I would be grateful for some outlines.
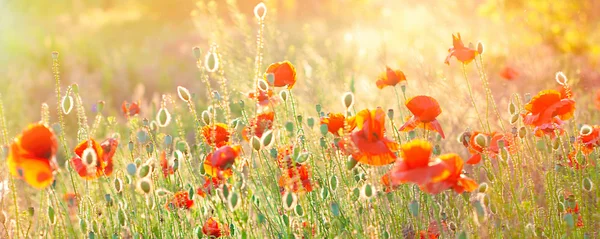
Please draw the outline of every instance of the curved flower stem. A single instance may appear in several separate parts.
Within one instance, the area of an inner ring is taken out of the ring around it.
[[[476,112],[480,125],[482,129],[485,129],[485,126],[482,119],[481,120],[481,116],[477,108],[473,94],[471,86],[466,73],[466,66],[467,65],[463,64],[463,72],[464,78],[466,82],[471,102]],[[488,131],[489,129],[489,124],[488,126]]]

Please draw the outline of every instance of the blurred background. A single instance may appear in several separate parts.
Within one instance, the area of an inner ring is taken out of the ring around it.
[[[408,79],[408,96],[420,94],[431,95],[439,100],[444,111],[440,119],[448,135],[454,135],[470,126],[476,129],[476,116],[470,105],[461,64],[453,58],[449,66],[443,63],[452,42],[452,33],[460,32],[465,44],[481,42],[485,45],[484,62],[494,95],[503,113],[511,93],[536,93],[540,90],[557,87],[553,75],[558,71],[564,71],[572,83],[578,105],[578,117],[588,117],[598,113],[592,102],[600,85],[600,14],[600,2],[593,0],[563,1],[537,0],[470,0],[456,1],[434,0],[415,1],[403,0],[265,0],[268,10],[266,20],[264,69],[272,62],[290,60],[298,69],[298,80],[293,93],[302,102],[300,111],[314,116],[314,104],[321,103],[326,111],[342,111],[340,98],[344,91],[355,91],[358,108],[371,107],[398,108],[392,88],[380,90],[375,87],[376,76],[388,66],[405,71]],[[157,102],[161,93],[174,93],[178,84],[203,97],[205,93],[191,49],[198,45],[205,53],[213,42],[218,44],[234,101],[242,98],[244,93],[251,89],[258,26],[252,10],[259,1],[233,0],[206,1],[184,0],[76,0],[30,1],[0,0],[0,92],[5,103],[11,134],[15,133],[28,122],[38,120],[40,105],[46,101],[54,110],[56,102],[51,67],[51,51],[59,51],[63,88],[72,83],[78,83],[89,111],[98,100],[106,101],[108,114],[118,116],[122,101],[140,100],[147,105]],[[486,100],[474,63],[465,67],[479,103]],[[519,73],[515,79],[506,80],[499,73],[508,66]],[[142,116],[153,117],[153,112],[142,109]],[[198,108],[205,107],[201,97]]]

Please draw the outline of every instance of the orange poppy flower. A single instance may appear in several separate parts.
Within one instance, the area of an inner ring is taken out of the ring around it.
[[[171,199],[171,200],[166,203],[165,208],[169,210],[178,209],[189,209],[194,205],[194,201],[190,199],[189,194],[187,191],[180,191],[175,193]]]
[[[514,136],[511,134],[504,134],[497,132],[493,132],[490,134],[488,134],[476,131],[469,134],[469,141],[465,145],[473,155],[467,160],[466,164],[477,164],[481,161],[483,154],[491,158],[495,158],[500,152],[499,142],[501,141],[504,142],[504,147],[510,152],[514,152]],[[488,144],[487,146],[481,146],[476,142],[476,138],[478,135],[482,135],[485,137]]]
[[[284,169],[284,173],[280,177],[278,183],[282,195],[286,190],[290,190],[296,193],[303,192],[312,192],[312,186],[308,169],[308,166],[298,164],[294,167]]]
[[[392,185],[391,178],[391,172],[388,172],[382,176],[380,180],[382,185],[384,186],[384,191],[387,193],[391,192],[399,187],[397,186],[399,185]]]
[[[452,153],[448,154],[440,155],[437,160],[442,164],[446,166],[446,169],[449,174],[441,180],[437,181],[433,181],[423,185],[420,185],[421,190],[428,193],[433,194],[437,194],[448,189],[453,189],[456,193],[471,192],[477,188],[478,184],[473,180],[469,178],[462,174],[463,167],[464,163],[461,157],[456,154]]]
[[[215,123],[217,124],[203,126],[202,131],[202,133],[207,143],[212,146],[219,148],[228,144],[229,143],[230,133],[227,125],[223,123]]]
[[[589,133],[585,134],[581,132],[580,133],[577,139],[577,144],[579,144],[582,151],[585,155],[592,153],[592,152],[596,147],[600,146],[600,127],[599,125],[595,125],[593,126],[589,126],[591,127],[591,131]]]
[[[269,89],[266,91],[260,90],[256,90],[260,93],[257,95],[255,91],[247,93],[247,96],[251,99],[256,100],[260,106],[269,106],[270,104],[274,104],[278,103],[278,99],[277,97],[273,97],[273,90]]]
[[[404,73],[402,71],[398,70],[394,70],[387,66],[386,67],[386,72],[380,74],[376,82],[376,86],[380,89],[382,89],[387,86],[394,86],[401,82],[407,83],[406,82],[406,77]]]
[[[594,102],[596,109],[600,110],[600,89],[598,89],[595,94],[594,97]]]
[[[450,173],[446,167],[446,166],[438,162],[432,162],[430,158],[432,151],[432,145],[427,141],[420,139],[415,139],[405,144],[401,145],[400,152],[401,150],[401,158],[392,169],[390,172],[391,185],[398,185],[404,183],[410,182],[421,185],[426,183],[439,181],[447,177]]]
[[[281,146],[276,150],[278,151],[277,156],[277,162],[280,169],[285,169],[292,168],[294,165],[294,159],[292,159],[292,156],[294,152],[294,146],[290,144],[291,145],[285,145]]]
[[[198,195],[204,198],[208,195],[212,195],[212,192],[216,189],[220,187],[221,185],[225,185],[225,180],[222,179],[217,177],[211,177],[206,179],[203,185],[204,186],[198,187],[196,192]]]
[[[453,47],[448,50],[449,53],[444,63],[449,65],[449,60],[453,55],[456,59],[464,64],[467,64],[474,60],[477,55],[478,55],[478,51],[477,50],[470,47],[465,47],[460,35],[460,33],[457,33],[457,35],[452,34],[453,40]]]
[[[271,64],[266,70],[265,79],[271,86],[280,87],[287,86],[288,90],[292,88],[296,82],[296,71],[294,66],[288,61],[282,61],[284,62],[279,62]],[[274,82],[268,82],[266,75],[270,73],[274,75]]]
[[[162,151],[160,157],[160,163],[164,178],[174,174],[174,170],[173,166],[166,156],[166,152],[164,151]]]
[[[437,239],[439,238],[441,234],[441,230],[440,230],[437,222],[435,221],[431,221],[428,226],[428,227],[427,231],[420,231],[420,238],[423,239]],[[448,231],[448,226],[445,221],[442,220],[440,223],[442,227],[442,231],[443,229],[447,235]]]
[[[385,118],[387,117],[384,111],[379,107],[375,110],[366,109],[361,111],[355,116],[355,120],[358,130],[350,134],[350,138],[351,142],[346,142],[342,139],[339,143],[340,148],[345,151],[349,151],[345,147],[346,143],[350,143],[353,148],[351,152],[353,158],[362,163],[374,166],[380,166],[394,163],[397,157],[394,152],[398,151],[398,144],[395,142],[385,137]]]
[[[327,117],[323,117],[321,120],[321,124],[326,124],[328,127],[328,131],[334,135],[339,136],[339,131],[344,128],[344,123],[348,124],[349,130],[349,131],[353,131],[356,127],[355,117],[349,117],[347,120],[343,113],[329,113]]]
[[[524,124],[536,127],[535,128],[535,135],[539,137],[545,134],[550,134],[551,137],[554,137],[555,131],[558,130],[562,132],[562,126],[565,120],[571,119],[573,116],[575,108],[575,101],[569,98],[565,95],[556,90],[545,90],[540,92],[534,97],[525,106],[526,113],[523,114],[523,120]]]
[[[11,143],[8,158],[7,157],[9,172],[15,177],[23,180],[35,188],[42,189],[53,183],[54,179],[54,171],[58,168],[55,157],[57,150],[57,139],[53,131],[45,125],[40,123],[30,125]]]
[[[500,71],[499,75],[504,79],[508,81],[511,81],[517,79],[519,76],[520,75],[518,71],[517,72],[514,68],[507,66]]]
[[[219,148],[212,153],[208,154],[204,162],[204,168],[206,173],[212,177],[227,177],[232,174],[231,167],[235,162],[239,155],[241,150],[241,146],[239,145],[231,146],[227,145]]]
[[[439,133],[443,139],[445,136],[440,124],[439,123],[436,118],[442,112],[438,102],[434,98],[429,96],[422,96],[416,96],[411,98],[406,102],[406,106],[413,115],[404,125],[400,127],[399,131],[410,131],[418,127],[428,130],[434,131]]]
[[[140,105],[139,101],[137,102],[128,103],[127,101],[124,101],[121,106],[123,114],[127,117],[131,117],[140,113]]]
[[[242,132],[242,137],[243,135],[244,140],[248,141],[251,136],[250,136],[252,128],[252,127],[256,127],[254,129],[254,135],[260,138],[262,137],[262,134],[268,130],[271,130],[273,126],[274,116],[274,112],[272,111],[267,111],[269,112],[265,112],[258,114],[255,118],[250,121],[250,126],[246,126]]]
[[[229,233],[227,233],[227,229],[217,221],[215,217],[211,217],[203,224],[202,231],[206,236],[211,237],[220,238],[221,236],[225,236]]]
[[[113,169],[113,163],[112,158],[115,153],[119,142],[114,138],[110,138],[99,144],[95,140],[91,139],[82,141],[74,150],[75,154],[71,160],[72,165],[80,176],[88,180],[97,178],[104,175],[109,177],[112,173]],[[89,162],[85,162],[82,158],[84,153],[89,147],[94,155],[89,156],[94,159]]]

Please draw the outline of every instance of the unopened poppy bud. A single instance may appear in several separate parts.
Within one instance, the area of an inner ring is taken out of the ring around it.
[[[510,123],[512,125],[513,125],[517,123],[519,118],[519,114],[513,114],[512,116],[511,114]]]
[[[589,177],[587,177],[583,179],[582,184],[584,190],[588,192],[591,192],[593,188],[593,183]]]
[[[552,149],[556,151],[557,150],[560,148],[560,141],[558,138],[556,139],[552,142]]]
[[[419,202],[418,202],[415,200],[413,200],[409,205],[409,210],[411,214],[415,217],[418,217],[419,215]]]
[[[500,139],[502,140],[498,140],[497,143],[499,149],[501,149],[505,147],[505,143],[504,139]]]
[[[433,149],[433,154],[436,155],[440,155],[441,153],[441,149],[440,145],[436,144]]]
[[[357,165],[358,161],[356,160],[351,156],[349,156],[346,162],[346,169],[348,170],[352,169]]]
[[[178,86],[177,89],[178,95],[180,99],[186,102],[190,101],[191,97],[190,93],[187,88],[186,88],[182,86]]]
[[[285,210],[290,210],[294,208],[297,204],[297,197],[294,192],[286,191],[283,195],[282,197],[284,201],[283,200],[283,205]]]
[[[488,137],[482,134],[479,134],[475,136],[475,143],[479,146],[483,148],[487,147],[488,143]]]
[[[572,229],[573,227],[574,229],[575,223],[574,218],[572,214],[570,213],[566,213],[563,217],[564,220],[567,226]]]
[[[478,188],[478,191],[481,193],[486,193],[488,189],[488,184],[484,182],[480,184]]]
[[[210,113],[206,110],[204,111],[203,111],[201,116],[202,120],[203,121],[205,125],[210,125],[211,121],[211,117]]]
[[[288,97],[288,93],[289,94],[287,90],[282,90],[279,94],[280,97],[284,102],[287,101]]]
[[[484,50],[484,46],[482,42],[478,42],[477,46],[477,50],[480,55],[483,54]]]
[[[56,217],[54,208],[51,206],[49,206],[47,212],[47,214],[50,224],[53,225],[56,223]]]
[[[274,141],[273,138],[273,132],[272,130],[268,130],[263,134],[261,138],[262,146],[263,147],[267,148],[271,146]]]
[[[102,112],[105,105],[105,101],[98,101],[96,105],[96,108],[97,112]]]
[[[73,107],[73,98],[69,95],[64,95],[61,102],[61,108],[64,114],[67,115],[72,111]]]
[[[167,109],[163,107],[162,107],[157,114],[157,116],[156,120],[159,126],[164,128],[164,127],[168,126],[171,120],[171,116]]]
[[[113,185],[116,192],[118,193],[122,192],[123,188],[123,183],[121,179],[117,178],[115,178],[113,182]]]
[[[328,125],[326,124],[321,124],[320,127],[320,131],[323,136],[327,135],[328,131]]]
[[[138,177],[143,178],[144,178],[150,175],[151,170],[151,166],[149,164],[145,164],[141,166],[138,172]]]
[[[291,133],[294,131],[294,124],[292,122],[288,121],[289,122],[286,122],[284,126],[285,126],[286,130]]]
[[[524,139],[527,134],[526,128],[522,126],[522,127],[519,128],[518,133],[519,138]]]
[[[259,90],[264,91],[262,92],[266,92],[268,90],[269,86],[266,81],[265,81],[261,79],[262,80],[258,80],[258,86]]]
[[[591,126],[586,124],[587,125],[583,125],[580,130],[580,135],[582,136],[586,136],[590,135],[593,131],[592,127]]]
[[[511,115],[513,115],[517,113],[517,109],[515,104],[511,101],[508,106],[508,110]]]
[[[251,140],[251,144],[253,149],[257,151],[259,151],[261,148],[262,147],[260,138],[256,137],[258,136],[253,136]]]
[[[71,85],[71,91],[76,94],[80,93],[79,92],[79,88],[77,83],[75,83]]]
[[[315,108],[317,112],[317,113],[321,113],[322,108],[321,104],[317,104],[316,106],[315,104]]]
[[[207,54],[205,57],[205,67],[207,71],[212,73],[216,71],[218,69],[219,65],[219,61],[218,57],[216,53],[211,51],[212,52],[207,53]]]
[[[59,56],[59,52],[55,51],[53,51],[51,55],[52,55],[52,59],[57,60]]]
[[[264,20],[264,19],[266,15],[267,11],[266,5],[262,2],[261,2],[255,6],[254,11],[254,16],[260,21]]]
[[[365,184],[361,189],[361,197],[363,197],[365,199],[369,199],[376,195],[376,190],[373,185],[369,184]]]
[[[148,193],[152,192],[152,184],[151,180],[147,178],[142,178],[138,183],[138,189],[145,194],[150,194]]]
[[[300,153],[299,155],[295,157],[295,162],[299,164],[303,164],[309,159],[310,155],[309,153],[305,152],[304,153]]]
[[[393,120],[394,116],[394,110],[392,109],[388,109],[388,113],[387,114],[389,119],[392,120]]]
[[[350,109],[353,106],[354,102],[354,96],[352,92],[346,92],[343,97],[343,103],[346,108],[346,109]]]
[[[228,207],[231,209],[229,210],[235,211],[238,207],[239,209],[240,203],[240,198],[238,193],[234,191],[235,192],[231,192],[227,198],[228,200]]]
[[[556,80],[558,84],[565,86],[567,85],[567,80],[568,82],[567,78],[563,72],[559,71],[560,72],[557,72],[555,76],[555,80]]]

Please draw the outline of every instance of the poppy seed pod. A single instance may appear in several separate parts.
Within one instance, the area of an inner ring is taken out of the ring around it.
[[[388,109],[388,113],[387,114],[389,119],[392,120],[393,120],[394,116],[394,110],[392,109]]]
[[[180,86],[178,86],[177,89],[178,95],[180,99],[186,102],[190,101],[191,97],[190,93],[187,88]]]
[[[587,125],[583,125],[580,130],[580,135],[582,136],[586,136],[590,135],[593,131],[592,127],[591,126],[586,124]]]
[[[264,20],[265,17],[267,12],[267,8],[265,4],[262,2],[260,2],[260,3],[256,5],[253,12],[254,12],[254,16],[260,21]]]
[[[54,51],[51,53],[52,57],[53,60],[57,60],[59,56],[59,53],[56,51]]]
[[[97,162],[97,155],[93,148],[91,147],[89,147],[85,149],[82,154],[83,162],[88,168],[93,168],[96,166]]]
[[[201,51],[202,50],[198,47],[197,46],[193,47],[192,51],[194,56],[196,59],[200,59],[202,54]]]
[[[484,148],[488,146],[488,139],[486,135],[482,134],[477,134],[475,137],[475,143],[479,146],[483,148]]]
[[[557,72],[555,76],[555,80],[556,80],[558,84],[565,86],[567,85],[567,80],[568,82],[567,78],[563,72],[559,71],[560,72]]]
[[[266,76],[267,81],[270,85],[274,85],[275,81],[275,74],[271,73],[267,73]],[[264,80],[263,81],[264,83]],[[260,84],[260,81],[259,82]],[[260,89],[260,86],[259,87]]]
[[[354,96],[352,92],[347,92],[343,95],[342,99],[343,101],[343,105],[347,108],[345,109],[349,109],[353,106],[354,102]]]

